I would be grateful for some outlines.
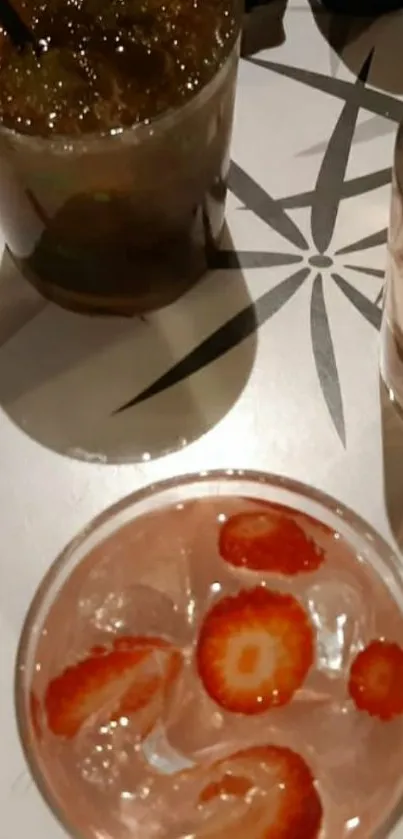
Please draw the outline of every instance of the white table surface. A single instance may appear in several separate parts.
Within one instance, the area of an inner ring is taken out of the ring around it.
[[[224,466],[262,469],[295,477],[330,492],[364,516],[390,540],[403,534],[403,425],[385,400],[380,399],[378,364],[379,322],[389,198],[389,176],[396,124],[403,114],[398,95],[403,94],[403,14],[384,18],[352,37],[353,26],[320,14],[316,21],[306,0],[291,0],[284,18],[285,42],[254,57],[265,64],[241,62],[227,219],[233,242],[248,268],[217,270],[175,305],[143,320],[87,320],[45,304],[17,275],[6,259],[0,273],[0,766],[0,839],[52,839],[62,835],[37,793],[23,762],[14,721],[12,684],[15,651],[24,615],[38,582],[58,552],[94,514],[136,488],[174,474]],[[118,407],[141,393],[205,341],[199,353],[191,354],[185,378],[115,416]],[[228,328],[226,322],[255,302],[260,323],[247,335],[251,309]],[[321,271],[307,262],[320,248],[334,260]],[[366,87],[355,78],[373,52]],[[330,24],[337,51],[330,47],[326,31]],[[361,245],[335,257],[335,252],[357,242]],[[392,834],[395,839],[403,839],[403,823]]]

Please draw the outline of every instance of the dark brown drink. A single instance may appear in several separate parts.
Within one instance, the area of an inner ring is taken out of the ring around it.
[[[30,51],[19,55],[4,36],[0,48],[0,220],[10,252],[28,277],[45,296],[69,308],[82,311],[131,314],[158,307],[174,300],[206,270],[209,252],[222,230],[238,51],[239,0],[108,0],[51,0],[47,3],[20,1],[20,10],[46,48],[39,61]]]

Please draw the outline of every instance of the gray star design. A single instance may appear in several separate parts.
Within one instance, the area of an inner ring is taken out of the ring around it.
[[[216,250],[209,246],[209,263],[212,270],[227,270],[295,265],[296,269],[285,280],[267,291],[210,335],[150,386],[118,408],[115,414],[128,410],[188,378],[232,349],[264,324],[294,296],[309,277],[313,276],[311,299],[311,336],[313,353],[320,385],[332,422],[342,443],[346,445],[346,432],[341,389],[323,286],[323,268],[327,269],[339,289],[362,317],[378,330],[381,322],[381,294],[372,302],[340,274],[332,270],[331,245],[340,204],[343,199],[359,195],[390,182],[390,168],[346,181],[346,171],[360,108],[398,123],[403,117],[403,103],[393,97],[366,87],[373,57],[373,50],[365,61],[354,83],[263,59],[248,59],[252,64],[343,100],[345,104],[326,147],[314,190],[276,200],[233,161],[230,168],[229,188],[246,210],[253,213],[273,231],[277,232],[294,250],[283,252]],[[334,255],[347,257],[352,253],[363,252],[386,242],[387,229],[383,228],[338,250]],[[304,235],[288,214],[287,209],[311,207],[311,233],[316,253],[309,257],[309,245]],[[345,267],[365,275],[382,278],[384,272],[366,265],[356,266],[346,262]]]

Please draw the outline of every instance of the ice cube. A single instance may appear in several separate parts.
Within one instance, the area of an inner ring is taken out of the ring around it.
[[[346,578],[340,579],[327,579],[310,587],[306,594],[306,600],[312,622],[317,634],[317,669],[332,679],[338,678],[349,666],[352,659],[362,646],[369,634],[372,626],[371,607],[365,600],[364,594],[358,582]]]
[[[79,606],[81,615],[87,619],[97,630],[114,634],[121,633],[133,635],[156,635],[176,639],[180,633],[183,620],[179,614],[178,606],[165,594],[150,586],[138,584],[119,591],[101,592],[94,592],[89,596],[81,599]]]
[[[143,754],[148,764],[160,773],[170,775],[189,768],[193,765],[193,761],[174,748],[168,740],[166,735],[166,731],[164,725],[158,724],[151,733],[147,739],[143,742],[142,747]]]

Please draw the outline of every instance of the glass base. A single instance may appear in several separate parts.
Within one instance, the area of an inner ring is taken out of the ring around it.
[[[107,316],[136,317],[160,309],[173,303],[204,277],[206,267],[195,276],[178,281],[173,285],[167,282],[165,288],[152,289],[146,294],[119,295],[115,297],[96,294],[86,294],[64,289],[53,283],[34,278],[30,271],[22,269],[25,277],[37,290],[44,298],[66,310],[79,314],[98,316]]]

